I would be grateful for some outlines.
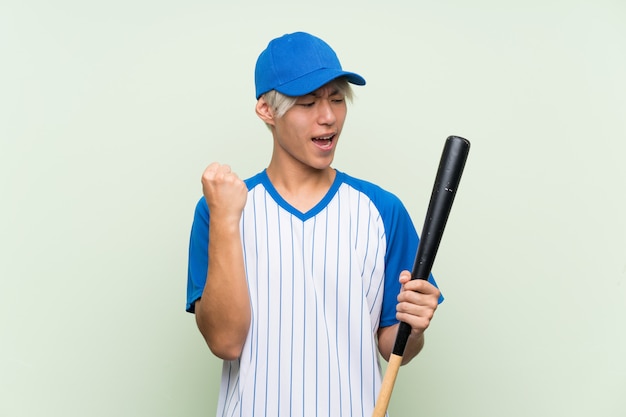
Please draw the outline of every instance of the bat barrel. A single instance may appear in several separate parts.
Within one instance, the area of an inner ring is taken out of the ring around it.
[[[462,174],[470,150],[470,141],[457,136],[448,136],[441,157],[432,192],[411,276],[412,279],[428,279],[437,253]],[[394,355],[402,356],[411,330],[408,324],[401,322],[397,334],[393,350]]]

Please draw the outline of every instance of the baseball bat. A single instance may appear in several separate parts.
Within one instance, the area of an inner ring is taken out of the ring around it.
[[[436,176],[412,271],[411,278],[428,280],[445,227],[470,149],[470,141],[457,136],[449,136],[446,140]],[[374,410],[373,417],[385,417],[397,375],[400,367],[411,328],[406,322],[400,322],[394,346],[389,361]]]

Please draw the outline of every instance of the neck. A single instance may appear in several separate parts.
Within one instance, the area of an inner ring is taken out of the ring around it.
[[[281,196],[286,201],[294,207],[304,213],[313,208],[327,193],[333,183],[337,172],[331,166],[321,170],[310,168],[305,170],[291,169],[281,169],[271,162],[266,171],[268,176],[274,187]]]

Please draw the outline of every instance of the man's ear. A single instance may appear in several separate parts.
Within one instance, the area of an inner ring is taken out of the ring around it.
[[[259,118],[267,124],[273,126],[275,123],[274,114],[273,110],[266,101],[263,96],[258,99],[255,109],[257,114]]]

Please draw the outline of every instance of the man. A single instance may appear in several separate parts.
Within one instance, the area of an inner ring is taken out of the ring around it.
[[[419,240],[405,207],[395,196],[373,184],[352,177],[331,167],[347,112],[346,100],[351,99],[351,84],[364,85],[366,81],[358,74],[344,71],[330,46],[315,36],[300,31],[272,40],[256,61],[256,115],[268,126],[273,138],[273,154],[266,169],[244,182],[226,165],[211,163],[202,175],[203,195],[196,208],[190,242],[187,311],[195,313],[197,324],[211,351],[224,361],[217,416],[371,416],[382,377],[377,354],[389,359],[399,320],[408,323],[412,329],[403,358],[405,363],[412,359],[423,347],[425,332],[441,298],[434,281],[410,280],[410,272]]]

